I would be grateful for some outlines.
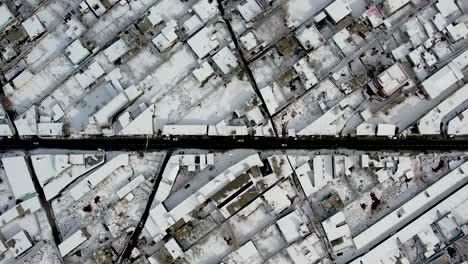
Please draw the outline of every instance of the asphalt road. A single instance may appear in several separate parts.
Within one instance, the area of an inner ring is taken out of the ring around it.
[[[0,139],[0,150],[6,151],[11,150],[57,149],[94,150],[128,150],[132,151],[155,150],[166,150],[188,148],[215,150],[242,149],[276,150],[281,149],[348,149],[381,151],[381,150],[420,151],[433,150],[468,150],[468,137],[458,137],[454,138],[440,137],[412,137],[393,139],[382,137],[367,137],[363,138],[349,137],[309,137],[287,138],[253,137],[180,137],[176,138],[160,137],[149,138],[141,137],[133,137],[129,138],[117,137],[92,137],[94,138],[76,139],[71,139],[67,138],[59,139],[43,139],[38,138],[26,139]]]

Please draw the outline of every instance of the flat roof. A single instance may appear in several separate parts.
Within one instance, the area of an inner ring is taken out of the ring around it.
[[[105,179],[113,172],[120,167],[127,166],[129,163],[129,154],[120,154],[109,161],[96,170],[85,178],[79,183],[70,190],[70,192],[74,200],[78,200],[93,188],[94,188]]]
[[[24,156],[17,156],[15,157],[10,157],[2,158],[2,162],[8,181],[10,187],[16,199],[20,199],[28,195],[36,192],[31,176],[29,169]]]
[[[14,18],[13,14],[11,12],[7,6],[7,5],[2,3],[1,5],[0,3],[0,29],[4,27],[10,23]]]
[[[464,77],[462,70],[468,65],[468,50],[457,56],[454,60],[431,76],[422,82],[422,86],[425,91],[431,99],[435,98],[439,95],[449,87],[453,85]]]
[[[82,230],[78,230],[60,244],[59,243],[58,248],[60,252],[62,257],[66,256],[67,255],[83,243],[88,239]]]
[[[219,46],[219,42],[215,39],[213,41],[213,36],[217,36],[213,34],[214,28],[210,26],[211,27],[204,27],[193,36],[187,41],[188,44],[199,58],[203,58],[208,55],[211,51],[215,49]]]
[[[347,16],[351,14],[351,10],[348,4],[341,0],[337,0],[335,1],[325,8],[326,13],[330,16],[335,23],[337,23]]]
[[[468,182],[468,162],[466,162],[452,171],[430,186],[415,196],[404,204],[387,215],[358,235],[353,238],[356,248],[361,249],[370,247],[380,239],[384,238],[393,231],[400,228],[405,224],[409,222],[426,210],[431,207],[439,201],[445,198],[446,195],[458,187]]]

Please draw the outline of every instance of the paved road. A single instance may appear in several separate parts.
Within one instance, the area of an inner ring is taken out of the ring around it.
[[[162,150],[188,148],[215,150],[240,149],[259,149],[264,150],[287,149],[345,149],[368,150],[404,150],[409,151],[416,150],[420,151],[431,150],[468,150],[468,137],[447,138],[443,137],[410,137],[398,139],[391,139],[383,137],[368,137],[364,138],[344,137],[310,137],[288,138],[250,137],[186,137],[172,138],[162,137],[154,138],[134,137],[130,138],[112,137],[108,138],[104,137],[93,137],[95,138],[81,139],[4,139],[0,140],[0,150],[6,151],[15,149],[22,150],[29,150],[41,148],[49,149],[112,150]]]

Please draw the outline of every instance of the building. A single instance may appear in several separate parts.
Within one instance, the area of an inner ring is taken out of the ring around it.
[[[464,78],[464,74],[463,73],[464,69],[468,64],[468,50],[459,55],[448,64],[431,76],[422,82],[421,87],[426,94],[430,99],[434,99],[444,91]]]
[[[13,21],[15,17],[14,16],[11,12],[6,4],[2,3],[0,5],[0,30],[1,32],[4,28],[5,27]]]
[[[120,39],[119,39],[113,43],[107,48],[103,51],[105,55],[109,60],[110,61],[114,63],[127,53],[129,49],[128,45],[126,44],[124,40]]]
[[[204,27],[188,40],[187,43],[192,49],[197,56],[201,59],[207,56],[211,52],[219,47],[219,43],[216,38],[215,29],[213,25],[212,26]]]
[[[33,40],[39,36],[46,31],[46,30],[42,23],[38,18],[37,15],[33,15],[21,23],[28,35],[30,40]]]
[[[396,63],[390,67],[386,70],[378,75],[378,76],[368,83],[368,86],[381,97],[387,97],[391,95],[399,89],[405,86],[412,84],[412,80],[402,65],[398,63]]]
[[[334,23],[338,23],[346,17],[351,14],[351,9],[348,4],[347,4],[342,0],[335,0],[335,1],[325,8],[325,11],[332,20]]]
[[[377,129],[377,136],[383,136],[392,137],[396,134],[396,130],[397,128],[395,125],[391,124],[378,124]]]
[[[378,243],[380,239],[384,238],[408,224],[422,213],[431,208],[446,197],[450,193],[468,182],[468,177],[465,175],[468,170],[468,163],[466,162],[449,173],[401,206],[390,213],[361,233],[353,238],[354,243],[357,249],[362,249],[369,248]]]
[[[259,4],[258,5],[257,0],[242,0],[240,4],[237,7],[237,9],[246,22],[250,22],[251,21],[256,17],[263,12],[263,10]]]
[[[6,157],[1,160],[12,192],[17,200],[33,194],[36,192],[26,160],[26,156],[16,156],[14,157]]]
[[[377,226],[371,226],[372,230],[363,234],[362,239],[354,240],[358,249],[364,247],[371,249],[351,262],[353,264],[366,264],[395,262],[396,258],[407,263],[409,262],[401,248],[401,244],[407,242],[411,239],[417,236],[425,247],[424,256],[429,257],[433,255],[435,249],[442,247],[438,238],[434,233],[431,226],[435,225],[444,233],[460,233],[461,228],[466,230],[468,222],[466,215],[466,211],[468,208],[468,186],[463,186],[467,179],[466,174],[467,164],[465,163],[434,184],[434,188],[431,186],[399,208],[379,221]],[[370,244],[360,244],[363,242],[376,239],[377,237],[385,239],[379,243],[374,247],[370,247]],[[449,176],[455,176],[448,179]],[[392,230],[391,234],[388,230]]]
[[[125,166],[129,165],[129,154],[120,154],[97,169],[90,174],[70,190],[70,193],[74,200],[76,201],[85,195],[108,177],[112,173],[119,168]]]
[[[211,181],[204,185],[191,195],[170,210],[168,211],[164,204],[160,203],[150,210],[149,218],[147,220],[145,227],[149,234],[153,237],[154,241],[160,241],[166,233],[166,229],[182,219],[187,222],[192,219],[191,212],[212,197],[230,183],[243,175],[244,172],[255,166],[263,167],[263,163],[258,154],[254,154],[247,157],[226,170],[212,179]],[[207,157],[209,162],[212,159]]]
[[[117,95],[97,112],[93,116],[97,124],[101,127],[109,127],[112,123],[112,118],[120,111],[126,106],[138,98],[143,92],[136,85],[132,85]]]
[[[437,135],[442,133],[446,131],[441,130],[441,127],[444,117],[449,114],[456,109],[465,102],[468,98],[468,84],[467,84],[461,88],[448,97],[434,108],[428,112],[417,122],[417,126],[420,134],[425,135]]]
[[[83,46],[82,42],[78,39],[77,39],[71,43],[64,51],[67,56],[73,64],[78,65],[91,55],[91,53],[88,49]]]
[[[7,241],[6,242],[7,247],[8,246],[9,250],[16,259],[18,257],[30,249],[33,245],[31,240],[28,234],[23,230],[22,230]]]
[[[349,226],[347,225],[344,213],[340,211],[326,220],[322,222],[323,229],[332,247],[332,249],[335,254],[339,254],[355,246],[354,245]]]
[[[208,126],[206,125],[165,125],[163,128],[162,134],[166,136],[177,135],[183,136],[196,135],[207,135],[208,131]]]
[[[88,240],[88,236],[84,230],[78,230],[69,237],[65,239],[62,243],[58,245],[59,250],[62,257],[66,256],[86,241]]]

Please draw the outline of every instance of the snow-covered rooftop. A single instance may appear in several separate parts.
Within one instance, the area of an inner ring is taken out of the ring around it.
[[[453,61],[448,64],[424,81],[422,83],[422,87],[429,97],[429,98],[433,99],[439,95],[446,89],[453,85],[464,77],[463,70],[468,64],[468,50],[461,54],[456,57]]]
[[[14,18],[13,14],[11,12],[6,4],[2,3],[0,3],[0,29],[1,29],[10,23]]]
[[[433,184],[398,208],[393,211],[361,233],[353,238],[354,243],[357,249],[369,247],[379,240],[397,230],[429,208],[430,208],[439,201],[445,198],[447,194],[468,182],[467,171],[468,173],[468,164],[466,161],[464,164],[452,171]]]
[[[237,58],[233,51],[227,46],[226,46],[213,56],[213,59],[216,64],[221,70],[224,74],[227,74],[237,67],[239,65],[238,62]]]
[[[46,31],[46,30],[42,23],[37,16],[38,15],[33,15],[23,22],[22,23],[23,28],[24,28],[29,36],[30,39],[32,40],[39,36],[41,34]]]
[[[65,239],[62,243],[58,245],[59,250],[62,256],[63,257],[67,255],[87,240],[88,240],[87,236],[85,234],[82,230],[78,230],[69,237]]]
[[[78,39],[74,41],[65,49],[65,53],[70,60],[73,64],[77,65],[84,61],[91,53],[88,49],[83,46],[82,42]]]
[[[207,0],[200,0],[191,7],[194,11],[205,23],[209,21],[209,20],[217,15],[219,11],[217,1]]]
[[[6,242],[7,246],[9,247],[9,251],[12,253],[15,258],[19,256],[25,252],[33,246],[33,245],[27,233],[23,230],[22,230],[7,241]]]
[[[332,20],[336,23],[340,22],[342,19],[351,14],[351,10],[348,4],[346,3],[342,0],[335,0],[335,1],[325,8],[326,13],[330,16]]]
[[[213,26],[205,27],[199,31],[187,41],[188,44],[199,58],[203,58],[209,54],[212,50],[216,49],[219,45],[219,43],[214,33],[214,29],[215,28]]]
[[[103,52],[109,60],[109,61],[114,62],[121,58],[121,57],[127,53],[129,48],[128,47],[124,40],[120,39],[113,43],[107,48],[106,48]]]
[[[430,111],[425,114],[418,122],[419,133],[424,135],[437,134],[441,134],[441,124],[444,117],[463,103],[468,99],[468,83],[448,97],[438,105]]]
[[[256,0],[245,0],[245,1],[237,6],[237,9],[245,20],[246,22],[250,22],[252,20],[257,16],[263,12],[262,8],[259,5]]]
[[[6,157],[1,159],[2,163],[5,170],[9,185],[16,199],[21,199],[27,196],[36,192],[31,176],[29,169],[24,156],[17,156],[15,157]]]

